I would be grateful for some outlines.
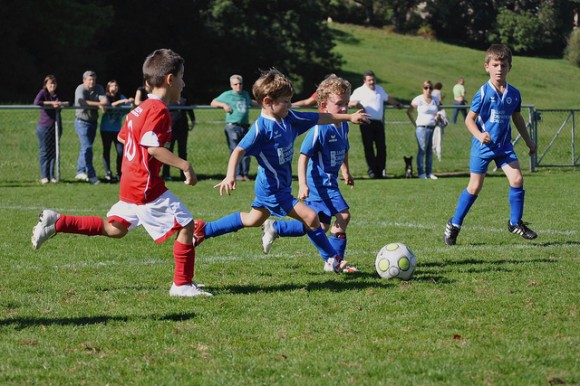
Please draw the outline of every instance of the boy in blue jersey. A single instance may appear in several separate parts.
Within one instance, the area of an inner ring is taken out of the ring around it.
[[[264,73],[254,84],[252,89],[255,99],[261,107],[261,115],[231,154],[228,164],[227,176],[213,188],[219,188],[220,195],[229,194],[236,189],[235,169],[244,155],[254,155],[259,165],[255,186],[255,197],[249,212],[236,212],[215,221],[206,223],[201,220],[195,220],[195,228],[196,246],[205,239],[236,231],[245,227],[260,227],[271,214],[280,217],[289,216],[303,223],[309,237],[334,272],[341,272],[342,258],[330,243],[321,225],[316,212],[293,196],[291,192],[292,172],[292,162],[295,138],[317,124],[328,124],[348,121],[358,124],[368,121],[362,110],[352,114],[341,114],[298,112],[291,110],[291,101],[294,91],[291,81],[278,71],[273,69]]]
[[[346,229],[351,217],[348,205],[341,194],[338,184],[338,174],[340,170],[347,185],[354,186],[354,180],[350,172],[348,164],[348,152],[349,148],[348,133],[348,125],[345,121],[340,124],[317,125],[308,131],[302,143],[298,166],[299,190],[298,199],[302,200],[316,212],[324,230],[331,229],[330,243],[342,258],[342,272],[352,273],[358,271],[353,267],[348,265],[344,259],[347,241],[346,236]],[[346,113],[348,109],[351,87],[349,82],[333,74],[327,77],[319,86],[316,92],[319,111],[329,113]],[[276,221],[269,219],[263,225],[262,245],[264,253],[268,254],[276,237],[295,237],[304,236],[307,230],[301,221]],[[327,271],[333,270],[327,261],[323,267]],[[330,228],[332,216],[336,219],[334,223]]]
[[[471,108],[465,121],[467,127],[473,136],[470,163],[470,179],[467,187],[460,195],[454,216],[448,221],[444,235],[444,240],[447,245],[455,245],[463,221],[482,188],[488,167],[492,160],[503,170],[509,182],[510,188],[509,192],[510,216],[507,225],[509,231],[529,240],[537,238],[537,234],[526,226],[522,220],[525,192],[523,188],[523,178],[519,163],[511,142],[511,134],[510,117],[528,147],[530,154],[535,154],[537,147],[528,133],[524,119],[521,114],[521,93],[505,81],[512,66],[512,56],[509,48],[501,44],[493,44],[486,52],[484,68],[490,75],[490,80],[477,91],[472,101]]]

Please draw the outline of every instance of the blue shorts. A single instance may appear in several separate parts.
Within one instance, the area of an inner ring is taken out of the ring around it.
[[[253,202],[252,202],[251,206],[257,208],[265,208],[273,215],[281,218],[286,216],[292,211],[294,207],[299,201],[298,199],[294,197],[290,194],[276,194],[278,195],[259,198],[255,197]]]
[[[482,158],[476,155],[471,154],[470,161],[470,172],[477,174],[485,174],[491,161],[495,161],[497,167],[501,168],[507,164],[511,163],[518,160],[518,159],[514,151],[510,151],[503,155],[487,158]]]
[[[317,213],[319,218],[322,223],[327,224],[331,224],[331,217],[350,208],[341,195],[335,197],[322,200],[310,201],[308,200],[304,202],[310,207]]]

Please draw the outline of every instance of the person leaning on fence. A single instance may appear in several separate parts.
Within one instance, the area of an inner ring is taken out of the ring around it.
[[[128,98],[120,92],[119,86],[117,80],[112,80],[107,83],[106,90],[106,95],[108,106],[103,113],[100,124],[100,132],[103,145],[103,162],[105,170],[105,180],[113,183],[118,182],[121,176],[121,167],[123,152],[123,144],[119,141],[117,137],[123,124],[123,117],[129,112],[126,108],[131,107],[134,100],[133,98]],[[117,156],[116,161],[115,175],[113,175],[110,160],[111,145],[114,144]]]
[[[98,120],[98,108],[104,111],[104,107],[107,103],[106,93],[103,87],[96,83],[96,72],[88,70],[83,73],[83,83],[78,86],[75,91],[75,106],[82,106],[87,108],[76,109],[76,118],[74,122],[74,126],[80,142],[80,147],[75,179],[85,181],[87,181],[92,184],[97,184],[100,182],[96,175],[93,163],[93,145],[96,135]]]
[[[491,79],[476,92],[466,119],[466,125],[472,136],[472,143],[470,161],[470,178],[467,188],[460,194],[454,216],[448,220],[444,234],[444,243],[454,246],[465,217],[481,191],[489,164],[494,161],[498,168],[502,167],[510,185],[508,198],[510,207],[510,215],[507,225],[508,231],[529,240],[537,238],[537,234],[522,221],[525,193],[523,186],[523,178],[519,163],[511,141],[511,120],[528,147],[530,154],[534,154],[537,149],[527,130],[525,121],[521,114],[521,94],[516,88],[508,84],[506,78],[512,67],[512,55],[510,49],[502,44],[493,44],[486,52],[484,66]]]
[[[250,95],[247,91],[243,90],[243,78],[239,75],[232,75],[230,78],[230,84],[231,90],[227,90],[211,101],[211,106],[222,108],[226,113],[226,125],[224,130],[229,149],[231,154],[238,144],[248,131],[249,127],[249,110],[252,105],[257,106],[256,102],[252,100]],[[249,177],[250,157],[244,157],[236,169],[236,180],[249,181]]]
[[[43,88],[39,91],[34,100],[34,104],[43,107],[52,107],[48,109],[41,108],[36,130],[39,146],[40,181],[43,185],[51,182],[55,183],[58,182],[55,172],[56,156],[56,129],[58,125],[58,138],[60,138],[62,131],[60,120],[60,111],[57,111],[63,106],[68,106],[69,102],[57,93],[57,81],[55,75],[47,75],[44,79]]]
[[[182,97],[177,101],[173,101],[168,105],[172,121],[172,138],[168,149],[173,153],[176,142],[178,147],[177,152],[179,157],[183,159],[187,160],[187,144],[189,131],[193,130],[196,122],[195,112],[191,108],[185,109],[172,109],[172,107],[187,106],[187,98]],[[162,170],[162,176],[164,180],[171,181],[170,169],[169,165],[164,164]],[[182,171],[180,171],[182,180],[184,180],[185,176]],[[188,125],[188,116],[190,121]]]
[[[195,260],[194,233],[193,216],[179,199],[169,191],[159,173],[162,163],[167,163],[184,171],[186,177],[185,184],[193,186],[197,183],[197,177],[190,163],[178,157],[168,150],[165,145],[171,138],[171,120],[167,105],[171,100],[178,100],[183,88],[184,62],[182,57],[169,49],[161,49],[155,51],[147,57],[143,66],[143,74],[152,89],[148,99],[128,114],[127,119],[119,135],[119,139],[125,144],[123,163],[123,176],[120,182],[120,200],[111,207],[107,215],[107,221],[97,216],[74,216],[61,214],[47,209],[42,211],[38,222],[33,229],[31,240],[34,249],[38,249],[50,238],[56,234],[67,233],[121,238],[141,224],[156,243],[161,243],[176,234],[173,249],[175,265],[172,285],[169,292],[170,296],[188,297],[197,296],[212,296],[193,281]]]

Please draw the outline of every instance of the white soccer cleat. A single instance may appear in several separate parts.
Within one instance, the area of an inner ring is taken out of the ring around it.
[[[193,281],[192,284],[189,284],[178,286],[174,283],[172,285],[169,292],[169,296],[180,297],[208,296],[213,296],[212,294],[201,289],[204,285],[199,285]]]
[[[263,233],[262,238],[263,251],[265,254],[269,254],[272,245],[275,239],[279,237],[277,233],[274,228],[274,220],[267,219],[262,226]]]
[[[329,258],[325,263],[324,266],[324,270],[325,272],[329,272],[340,273],[340,260],[337,255],[336,257]]]
[[[324,272],[345,273],[354,273],[358,272],[358,269],[354,267],[349,265],[347,261],[337,256],[328,259],[325,263],[324,268]]]
[[[357,273],[358,271],[358,269],[356,267],[349,265],[347,261],[345,260],[340,260],[339,267],[340,272],[347,273]]]
[[[54,211],[46,209],[42,211],[39,216],[39,220],[35,227],[33,228],[31,240],[34,249],[39,249],[41,245],[45,242],[51,237],[55,235],[56,233],[55,225],[60,216],[60,214]]]

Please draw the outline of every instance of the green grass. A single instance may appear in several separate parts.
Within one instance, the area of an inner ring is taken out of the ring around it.
[[[490,78],[483,68],[485,52],[463,47],[459,47],[414,36],[403,36],[392,33],[387,29],[377,29],[334,23],[330,25],[335,34],[337,44],[335,51],[343,56],[345,64],[342,68],[346,76],[356,88],[362,84],[362,73],[369,69],[375,71],[379,83],[392,95],[408,102],[421,93],[422,81],[427,80],[444,84],[443,93],[448,95],[444,103],[452,105],[452,88],[459,77],[464,77],[468,101],[470,100],[478,88]],[[576,89],[580,82],[580,69],[563,59],[548,59],[514,56],[512,70],[508,76],[508,82],[514,85],[521,91],[524,104],[534,105],[538,108],[580,108]]]
[[[576,196],[580,183],[574,172],[544,172],[526,176],[526,218],[541,236],[530,243],[506,231],[507,205],[505,178],[490,176],[464,227],[456,247],[446,247],[442,242],[442,231],[466,178],[445,178],[435,181],[395,179],[383,181],[363,180],[343,192],[354,213],[348,233],[348,257],[363,273],[351,276],[323,273],[321,260],[306,238],[277,240],[269,257],[260,253],[260,229],[248,229],[206,241],[197,251],[196,277],[216,296],[205,299],[175,299],[168,296],[172,273],[171,242],[157,247],[140,227],[121,240],[59,234],[38,251],[31,249],[29,238],[39,210],[46,207],[81,215],[104,215],[117,198],[117,185],[65,184],[3,188],[0,244],[3,254],[1,296],[0,384],[285,384],[371,385],[380,384],[546,384],[558,379],[570,384],[580,383],[578,318],[580,223]],[[252,184],[242,184],[231,197],[219,197],[209,180],[191,188],[177,182],[168,185],[196,215],[209,221],[247,207],[253,196]],[[412,248],[419,259],[414,278],[408,282],[380,279],[373,269],[377,249],[390,241],[402,241]]]
[[[118,185],[91,185],[73,182],[78,146],[70,109],[64,112],[62,183],[39,186],[34,111],[0,110],[0,131],[5,145],[0,160],[0,248],[2,256],[0,267],[0,384],[62,384],[329,385],[514,385],[580,383],[578,315],[580,300],[580,201],[577,196],[580,186],[577,169],[543,168],[536,174],[525,172],[526,210],[524,218],[540,237],[530,242],[508,233],[504,226],[508,216],[507,183],[501,173],[491,173],[466,221],[455,248],[443,245],[441,233],[468,178],[453,172],[466,171],[470,138],[460,125],[447,127],[443,161],[434,163],[435,171],[447,175],[436,181],[404,180],[402,156],[417,152],[413,132],[402,111],[389,111],[387,129],[390,180],[366,180],[358,129],[352,128],[350,161],[356,178],[356,188],[342,191],[354,215],[348,230],[347,258],[362,271],[352,276],[323,273],[322,261],[306,238],[278,239],[267,257],[260,252],[260,229],[247,229],[207,241],[197,250],[196,280],[207,285],[214,298],[178,299],[168,297],[173,267],[171,241],[158,247],[140,227],[121,240],[59,234],[36,252],[30,246],[30,232],[41,209],[48,207],[70,214],[103,216],[118,197]],[[408,37],[397,37],[380,31],[337,26],[351,33],[350,41],[359,40],[357,45],[341,42],[336,50],[360,50],[347,58],[347,70],[357,76],[369,66],[375,69],[386,88],[395,95],[410,98],[423,76],[442,81],[450,88],[457,73],[481,64],[482,53]],[[212,187],[225,171],[228,156],[223,131],[223,111],[197,110],[198,124],[189,139],[190,160],[203,180],[193,188],[174,181],[168,185],[196,216],[210,221],[237,210],[247,210],[253,197],[253,183],[241,183],[231,197],[221,197]],[[380,279],[374,270],[375,255],[383,245],[398,240],[410,246],[419,259],[413,280],[406,282]],[[399,56],[397,66],[387,63],[395,57],[391,51],[411,55],[419,43],[425,52],[441,52],[443,46],[465,63],[453,69],[451,60],[429,76]],[[537,104],[545,107],[557,99],[548,86]],[[551,61],[517,57],[513,74],[520,73],[520,60],[544,65]],[[101,177],[100,140],[95,140],[95,164]],[[516,148],[526,169],[525,151],[519,143]],[[539,79],[549,79],[553,72],[547,68]],[[559,96],[575,92],[562,86]],[[377,48],[362,56],[369,44]],[[479,81],[468,77],[468,87]]]

